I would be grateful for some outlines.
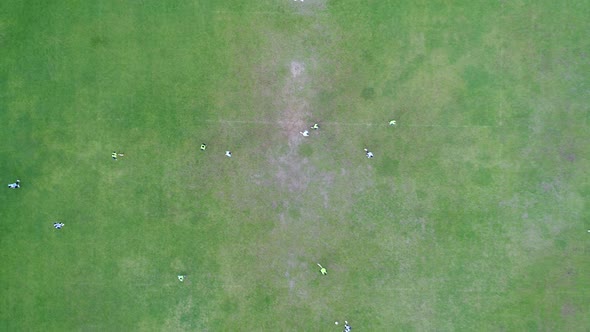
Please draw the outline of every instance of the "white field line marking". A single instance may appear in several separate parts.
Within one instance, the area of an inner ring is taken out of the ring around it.
[[[476,294],[479,296],[485,295],[492,296],[496,296],[510,293],[517,290],[494,290],[472,289],[455,289],[452,291],[459,293],[467,293]],[[155,282],[141,282],[129,281],[128,286],[147,287],[152,287],[156,288],[161,287],[175,287],[182,284],[175,278],[175,281]],[[379,288],[389,291],[413,293],[420,293],[425,291],[424,288],[395,287],[379,286]],[[76,287],[97,286],[104,286],[109,285],[109,282],[66,282],[62,284],[65,284]],[[588,288],[583,288],[581,289],[566,291],[547,291],[551,294],[559,294],[576,295],[582,292],[588,290]],[[247,288],[247,285],[243,284],[232,284],[222,283],[214,286],[214,288],[220,289],[229,288]],[[198,276],[194,276],[191,280],[192,284],[203,285],[210,285],[206,277],[201,281]],[[425,288],[427,290],[434,291],[445,288],[443,284],[441,287],[435,287]],[[275,285],[272,287],[279,288],[290,289],[290,285]]]
[[[414,124],[401,124],[397,123],[395,127],[414,127],[418,128],[422,127],[427,128],[498,128],[503,126],[491,125],[448,125],[426,124],[422,125]],[[285,121],[273,121],[251,120],[206,120],[206,122],[216,123],[237,124],[254,124],[259,125],[263,124],[270,125],[278,125],[288,123],[290,122]],[[350,126],[377,126],[390,127],[386,120],[384,123],[374,123],[352,122],[322,122],[323,125]]]
[[[224,15],[247,15],[251,14],[252,15],[279,15],[283,16],[304,15],[304,14],[294,11],[290,12],[280,11],[243,11],[221,10],[212,11],[213,14]],[[316,16],[328,16],[329,13],[326,11],[317,11],[317,10],[313,13],[315,17]]]

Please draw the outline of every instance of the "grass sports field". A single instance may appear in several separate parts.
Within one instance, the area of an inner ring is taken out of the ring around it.
[[[588,331],[590,324],[590,98],[590,1],[392,1],[355,0],[27,1],[0,1],[0,172],[0,331],[342,331],[346,319],[355,331]],[[5,187],[20,178],[20,190]],[[60,231],[51,227],[56,220],[66,224]],[[112,150],[126,154],[114,162]],[[376,155],[366,159],[365,146]],[[317,262],[328,269],[322,277]],[[317,121],[320,130],[308,128]],[[298,132],[309,129],[309,138]]]

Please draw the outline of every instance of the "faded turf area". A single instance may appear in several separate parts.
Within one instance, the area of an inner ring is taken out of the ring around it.
[[[450,5],[423,1],[405,5],[392,1],[178,1],[171,4],[146,0],[137,2],[105,1],[95,4],[47,5],[9,1],[0,3],[0,121],[3,125],[0,168],[4,184],[21,178],[21,190],[0,190],[0,304],[0,330],[13,331],[341,331],[333,322],[348,320],[357,331],[456,331],[585,330],[590,324],[589,203],[590,73],[590,2],[561,3],[552,1],[457,1]],[[113,149],[126,154],[116,162],[109,158]],[[58,232],[50,225],[58,219],[66,225]],[[316,262],[328,268],[328,276],[321,277]],[[373,160],[364,157],[364,146],[375,153]],[[317,121],[321,127],[317,132],[308,127]],[[202,142],[209,144],[205,153],[198,150]],[[179,273],[187,276],[182,284],[175,278]],[[299,132],[309,128],[309,138]],[[386,124],[396,118],[395,128]]]

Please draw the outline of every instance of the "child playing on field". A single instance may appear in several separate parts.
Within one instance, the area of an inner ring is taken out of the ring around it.
[[[374,157],[373,153],[366,148],[364,150],[366,154],[367,159],[368,158],[372,158]]]
[[[17,179],[15,183],[12,183],[8,184],[8,187],[11,189],[15,189],[20,188],[20,180]]]
[[[118,153],[115,151],[113,151],[112,155],[112,159],[115,160],[117,160],[117,157],[122,157],[125,155],[122,153]]]
[[[352,328],[351,327],[346,320],[345,323],[344,328],[345,326],[344,332],[350,332]]]

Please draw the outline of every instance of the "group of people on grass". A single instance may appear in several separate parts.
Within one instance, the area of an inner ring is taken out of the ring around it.
[[[14,182],[8,184],[8,188],[12,189],[16,189],[20,188],[20,180],[18,179]],[[116,161],[119,157],[123,157],[125,154],[113,151],[111,155],[112,159]],[[364,151],[367,158],[373,158],[374,154],[368,148],[364,148]],[[58,230],[62,228],[65,224],[61,222],[54,222],[53,227]],[[323,276],[327,275],[327,269],[318,263],[319,269],[320,267],[320,272]],[[344,332],[350,332],[352,328],[348,323],[348,321],[345,321]],[[299,133],[305,137],[309,136],[309,130],[305,130]],[[200,147],[200,151],[205,151],[208,144],[202,143]],[[320,125],[316,123],[310,127],[313,130],[318,130]],[[178,280],[183,282],[185,278],[185,275],[178,275]],[[396,123],[395,119],[388,122],[390,126],[394,126]],[[232,157],[231,151],[225,151],[225,156]]]
[[[369,151],[368,148],[364,148],[365,154],[367,158],[373,158],[374,156],[373,152]],[[300,131],[300,133],[302,136],[307,137],[309,136],[309,131],[307,130],[303,130],[305,131]],[[319,129],[319,125],[316,123],[310,128],[315,130]],[[396,125],[396,121],[395,120],[391,120],[390,122],[389,120],[389,125],[392,126]]]
[[[367,158],[372,158],[374,157],[374,153],[368,150],[370,149],[364,147],[364,151]],[[309,130],[305,130],[299,132],[302,136],[307,137],[311,136]],[[207,147],[207,143],[202,143],[200,147],[200,151],[205,151]],[[314,130],[318,130],[319,128],[319,124],[315,122],[314,126],[309,127]],[[390,126],[392,126],[396,125],[396,120],[392,120],[388,122]],[[229,151],[225,151],[225,156],[230,157],[232,157],[232,153],[228,150]],[[113,159],[117,160],[116,159],[116,154],[117,153],[113,152]]]
[[[21,187],[20,182],[21,182],[18,178],[15,182],[11,183],[8,184],[8,188],[13,189],[17,189]],[[56,222],[52,225],[57,229],[61,229],[64,225],[65,224],[60,222]]]

